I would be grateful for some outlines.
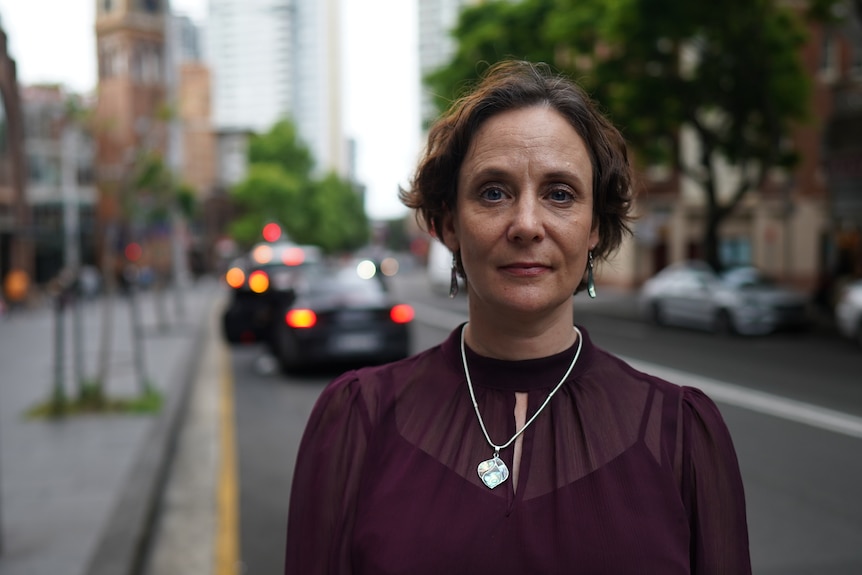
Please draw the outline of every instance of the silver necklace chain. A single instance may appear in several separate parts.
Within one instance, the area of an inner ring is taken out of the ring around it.
[[[465,350],[464,335],[466,328],[466,323],[461,332],[460,343],[460,348],[462,361],[469,392],[476,415],[482,431],[488,443],[494,450],[495,457],[499,455],[500,450],[504,449],[510,445],[523,433],[545,408],[555,394],[566,380],[577,362],[582,346],[583,338],[579,329],[575,326],[573,326],[574,331],[578,334],[578,346],[576,352],[570,365],[560,381],[548,395],[544,402],[528,421],[506,442],[501,445],[494,444],[490,438],[479,410],[472,383],[467,363]]]

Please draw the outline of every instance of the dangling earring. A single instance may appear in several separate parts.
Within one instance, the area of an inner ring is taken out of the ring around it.
[[[458,280],[457,273],[457,261],[454,253],[452,258],[451,273],[450,285],[449,294],[449,298],[452,299],[458,294],[459,290]]]
[[[587,287],[589,296],[593,299],[596,298],[596,292],[594,278],[594,273],[593,254],[591,249],[588,253],[588,274]]]

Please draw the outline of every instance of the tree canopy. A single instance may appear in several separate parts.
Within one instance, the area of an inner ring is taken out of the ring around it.
[[[823,18],[832,13],[830,0],[810,0],[807,13],[794,11],[778,0],[719,0],[705,3],[668,0],[493,0],[464,9],[453,33],[458,48],[450,61],[424,79],[438,97],[437,104],[443,110],[487,65],[508,58],[543,61],[578,81],[599,102],[625,136],[641,165],[667,164],[693,180],[705,193],[706,219],[703,241],[704,257],[718,268],[718,228],[746,193],[762,185],[772,167],[792,165],[796,157],[787,142],[793,124],[807,119],[810,81],[802,65],[800,50],[806,40],[802,19],[813,16]],[[681,128],[693,129],[699,144],[695,159],[687,158],[680,146]],[[738,168],[734,182],[720,182],[719,159]]]
[[[262,227],[271,220],[280,224],[293,242],[320,246],[327,253],[353,250],[365,244],[370,234],[368,221],[361,197],[352,184],[330,172],[318,178],[313,175],[314,159],[308,147],[301,141],[294,125],[286,119],[277,123],[267,133],[251,136],[248,148],[249,169],[246,178],[232,189],[231,194],[241,214],[231,225],[231,234],[238,243],[247,246],[260,240]]]

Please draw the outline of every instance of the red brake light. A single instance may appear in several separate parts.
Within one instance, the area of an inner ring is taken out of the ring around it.
[[[281,236],[282,231],[280,226],[276,223],[270,222],[263,227],[262,234],[265,240],[269,242],[274,242],[278,240]]]
[[[291,309],[286,313],[285,318],[287,325],[294,328],[310,328],[316,324],[317,318],[314,311],[307,309]]]
[[[415,313],[412,307],[406,304],[400,304],[393,307],[390,311],[390,317],[393,322],[400,324],[408,323],[413,320]]]
[[[254,248],[251,254],[252,259],[257,263],[262,265],[272,262],[273,250],[271,246],[267,244],[260,244]]]
[[[257,270],[250,274],[248,282],[251,290],[256,293],[263,293],[269,288],[269,279],[267,273],[261,270]]]
[[[304,250],[298,247],[292,247],[288,248],[285,248],[282,253],[282,262],[288,266],[296,266],[302,264],[305,258]]]
[[[225,279],[228,285],[232,288],[236,289],[240,288],[243,284],[245,280],[245,274],[243,270],[237,267],[233,267],[227,271],[225,275]]]

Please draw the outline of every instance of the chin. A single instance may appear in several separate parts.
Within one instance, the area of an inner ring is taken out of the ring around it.
[[[490,308],[499,310],[502,313],[514,313],[519,315],[526,314],[541,314],[554,311],[571,302],[571,294],[563,298],[557,297],[550,297],[543,289],[541,293],[497,294],[497,297],[489,298],[485,298]]]

